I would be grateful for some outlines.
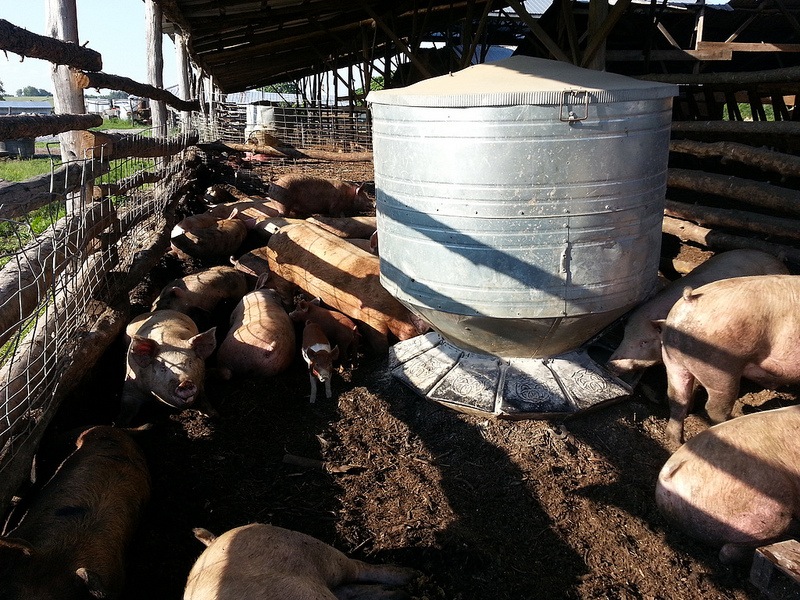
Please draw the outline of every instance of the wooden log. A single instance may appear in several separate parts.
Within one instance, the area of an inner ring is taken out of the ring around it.
[[[755,84],[786,83],[795,83],[800,80],[800,67],[799,66],[768,70],[743,72],[691,73],[677,74],[659,74],[655,73],[638,76],[639,79],[677,84],[699,84],[704,85],[727,84],[735,85],[742,89]]]
[[[684,242],[693,242],[714,250],[728,250],[741,248],[758,249],[774,255],[783,260],[787,260],[796,265],[800,265],[800,250],[789,246],[767,242],[760,240],[718,232],[686,221],[665,216],[662,227],[663,232],[677,237]]]
[[[197,134],[175,138],[150,138],[120,134],[110,134],[98,132],[80,132],[82,149],[94,158],[100,158],[104,161],[129,157],[148,158],[171,156],[183,150],[188,146],[196,144],[199,138]],[[95,148],[93,154],[89,149]]]
[[[272,147],[216,141],[218,142],[198,144],[199,149],[209,152],[248,152],[265,155],[277,158],[306,159],[313,159],[337,162],[361,162],[373,160],[373,152],[334,152],[311,149],[300,149],[284,146]]]
[[[708,143],[689,140],[676,140],[670,140],[669,151],[678,153],[689,154],[702,158],[719,157],[724,161],[731,160],[766,171],[778,173],[785,176],[800,176],[800,156],[779,152],[765,148],[755,147],[745,144],[730,142],[722,142]]]
[[[109,171],[109,164],[98,161],[85,161],[78,163],[66,163],[53,172],[41,175],[22,182],[0,182],[0,218],[7,219],[20,217],[35,209],[64,198],[68,194],[78,189],[84,182],[92,180]]]
[[[37,306],[55,278],[68,266],[73,257],[81,254],[88,240],[85,233],[87,229],[94,229],[95,234],[109,225],[116,216],[107,203],[94,203],[85,210],[62,218],[54,226],[20,252],[17,257],[4,265],[0,272],[0,346],[9,340],[14,334],[19,323],[28,317]]]
[[[70,68],[65,65],[59,65],[54,68],[52,73],[54,112],[58,114],[82,114],[86,113],[83,90],[79,88],[72,77]],[[78,29],[76,0],[46,0],[46,28],[51,37],[67,42],[78,43]],[[65,132],[59,135],[62,161],[74,158],[86,158],[80,153],[79,138],[75,132]]]
[[[66,65],[77,68],[92,71],[98,71],[102,69],[102,58],[99,52],[79,45],[77,43],[67,42],[33,33],[23,28],[14,25],[4,19],[0,19],[0,50],[17,54],[27,57],[47,60],[57,65]]]
[[[689,204],[667,200],[664,213],[665,215],[691,221],[703,226],[711,226],[742,230],[790,240],[800,241],[800,220],[791,219],[738,210],[725,209]]]
[[[199,111],[200,105],[198,100],[181,100],[173,94],[165,90],[150,85],[138,83],[130,78],[98,72],[91,72],[73,71],[73,76],[78,85],[83,89],[94,88],[102,88],[125,91],[130,94],[162,101],[180,111]]]
[[[795,215],[800,215],[800,191],[732,176],[708,173],[693,170],[670,168],[668,172],[668,188],[690,190],[695,192],[715,195],[736,200],[749,205],[757,206],[784,213]]]
[[[102,125],[103,121],[101,115],[91,114],[83,114],[77,115],[63,114],[61,115],[38,115],[0,116],[0,140],[7,139],[31,138],[39,136],[53,135],[62,132],[76,130],[83,130]]]

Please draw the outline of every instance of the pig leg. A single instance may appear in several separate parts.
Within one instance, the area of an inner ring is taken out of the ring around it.
[[[310,388],[311,388],[310,399],[310,403],[315,403],[316,399],[317,385],[317,381],[315,377],[312,372],[309,372]]]
[[[739,380],[737,379],[721,382],[715,387],[709,387],[705,386],[708,394],[708,399],[706,403],[706,412],[710,420],[714,425],[725,421],[729,419],[734,405],[739,394]]]
[[[684,442],[684,421],[692,405],[695,378],[688,370],[681,366],[673,363],[668,365],[667,370],[668,387],[667,392],[670,409],[670,417],[666,429],[666,433],[669,440],[673,445],[678,446]],[[665,365],[668,359],[665,355]]]
[[[327,378],[325,382],[325,386],[326,398],[329,399],[332,397],[331,382],[331,377]]]

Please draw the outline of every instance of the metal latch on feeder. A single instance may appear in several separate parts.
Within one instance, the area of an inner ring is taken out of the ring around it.
[[[564,90],[563,92],[559,115],[560,121],[567,122],[571,124],[579,121],[586,120],[588,116],[589,94],[587,90]],[[579,109],[582,102],[582,114],[577,114],[574,109]]]

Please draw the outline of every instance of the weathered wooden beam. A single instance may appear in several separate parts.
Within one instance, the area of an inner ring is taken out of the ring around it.
[[[673,137],[696,139],[703,141],[736,141],[756,145],[766,144],[781,149],[797,149],[800,138],[800,122],[794,121],[673,121],[671,127]]]
[[[800,80],[800,67],[789,67],[777,69],[743,72],[723,72],[694,74],[690,73],[682,74],[647,74],[638,77],[639,79],[677,84],[701,84],[705,85],[716,84],[732,84],[744,89],[753,84],[788,83],[795,83]]]
[[[713,50],[720,49],[734,52],[776,52],[793,53],[800,52],[800,44],[776,43],[756,42],[758,43],[730,42],[715,42],[703,41],[698,43],[697,50]]]
[[[402,51],[425,78],[429,78],[432,76],[426,67],[404,41],[399,38],[384,22],[378,14],[365,2],[363,7],[378,26]]]
[[[52,174],[47,173],[22,182],[0,182],[0,219],[10,219],[20,217],[35,209],[46,205],[56,200],[63,199],[65,195],[76,190],[82,185],[109,171],[109,164],[95,160],[76,163],[67,163],[55,170]]]
[[[685,169],[669,168],[668,173],[668,188],[688,190],[699,193],[711,194],[739,201],[746,204],[766,208],[777,212],[800,215],[800,191],[736,177]]]
[[[710,158],[717,157],[725,161],[731,160],[767,171],[777,173],[786,176],[800,177],[800,156],[776,151],[761,147],[756,147],[745,144],[724,141],[709,143],[691,140],[676,139],[670,141],[669,148],[670,152],[689,154],[702,158]]]
[[[178,138],[150,138],[120,134],[109,134],[98,132],[80,132],[82,149],[98,148],[93,158],[100,158],[102,146],[102,157],[104,161],[129,157],[146,158],[165,157],[173,155],[183,150],[188,146],[196,144],[199,138],[197,134]]]
[[[180,111],[200,111],[199,100],[181,100],[171,93],[165,90],[150,85],[138,83],[130,78],[98,72],[73,71],[73,75],[78,86],[84,89],[93,88],[101,88],[124,91],[134,95],[162,101]]]
[[[14,53],[27,57],[47,60],[58,65],[66,65],[77,68],[92,71],[98,71],[102,69],[102,58],[99,52],[80,46],[76,43],[67,42],[33,33],[23,28],[14,25],[4,19],[0,19],[0,50]]]
[[[38,115],[32,116],[28,115],[0,116],[0,139],[9,139],[30,138],[40,136],[52,135],[66,131],[83,130],[102,125],[103,121],[102,116],[95,114],[87,114],[75,115],[66,114],[62,115]]]
[[[699,50],[670,48],[672,49],[655,50],[651,50],[648,55],[651,61],[728,61],[732,59],[732,51],[724,49],[703,49]],[[607,62],[628,62],[641,61],[645,60],[645,53],[641,50],[607,50],[606,57]],[[648,77],[642,75],[641,79],[647,79]],[[652,79],[654,80],[661,81],[661,79]]]
[[[212,152],[250,152],[278,158],[304,159],[313,159],[340,162],[360,162],[373,160],[373,152],[335,152],[310,149],[299,149],[291,147],[281,146],[274,147],[270,146],[260,146],[217,141],[212,143],[201,143],[196,145],[202,150]]]
[[[571,62],[569,58],[549,35],[528,12],[519,0],[506,0],[507,4],[510,6],[529,28],[534,36],[543,44],[555,59],[565,62]]]
[[[784,239],[800,241],[800,220],[779,217],[746,211],[717,208],[667,200],[664,213],[665,215],[691,221],[699,225],[746,231]]]
[[[728,250],[741,248],[756,249],[764,251],[791,262],[796,265],[800,265],[800,250],[790,246],[767,242],[757,239],[723,233],[699,226],[687,221],[665,216],[663,220],[662,231],[678,238],[682,241],[696,243],[715,250]]]

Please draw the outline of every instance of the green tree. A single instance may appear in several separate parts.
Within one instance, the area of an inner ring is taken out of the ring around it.
[[[4,100],[4,94],[6,93],[3,86],[2,81],[0,81],[0,100]]]
[[[299,93],[297,82],[283,82],[285,83],[272,84],[264,87],[258,88],[260,92],[261,91],[271,93],[282,93],[295,94]]]
[[[45,97],[53,95],[49,91],[31,86],[27,86],[17,91],[16,96],[41,97]]]

